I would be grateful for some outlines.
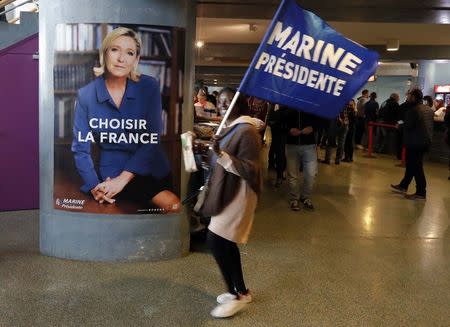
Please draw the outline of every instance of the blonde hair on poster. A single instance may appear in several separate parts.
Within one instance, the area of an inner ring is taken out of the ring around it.
[[[130,37],[135,41],[136,45],[136,57],[139,57],[142,45],[142,41],[136,32],[131,29],[123,27],[118,27],[110,32],[103,40],[101,46],[99,50],[99,55],[100,67],[94,67],[93,70],[96,77],[103,75],[105,73],[106,67],[105,61],[106,53],[112,42],[119,37],[124,36]],[[138,83],[141,73],[138,71],[137,66],[130,72],[129,78],[134,81]]]

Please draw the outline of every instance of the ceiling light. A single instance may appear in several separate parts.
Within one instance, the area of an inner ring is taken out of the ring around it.
[[[388,40],[386,44],[386,50],[389,51],[398,51],[399,49],[399,40],[397,39],[390,39],[392,40]]]
[[[195,42],[195,46],[198,48],[202,48],[204,45],[204,41],[199,40]]]

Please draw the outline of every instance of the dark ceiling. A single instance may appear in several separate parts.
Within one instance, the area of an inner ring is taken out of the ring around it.
[[[326,21],[348,22],[399,23],[450,24],[450,0],[297,0],[298,5],[313,12]],[[271,19],[281,1],[265,0],[218,0],[210,1],[198,0],[197,5],[197,17],[216,18]],[[372,45],[365,45],[378,51],[383,60],[414,62],[423,59],[450,59],[450,46],[402,46],[398,52],[388,53],[383,46]],[[196,66],[196,78],[212,81],[216,79],[221,80],[231,85],[238,84],[247,67],[203,66]],[[203,56],[216,57],[225,52],[235,61],[238,57],[244,62],[250,60],[256,50],[256,44],[210,44],[208,48],[203,50]]]
[[[297,0],[297,3],[304,8],[312,11],[324,19],[332,21],[344,21],[348,22],[355,21],[372,22],[425,23],[450,23],[450,0],[347,0]],[[229,0],[225,0],[205,1],[201,0],[197,2],[197,17],[234,18],[271,19],[280,1],[262,0],[243,0],[239,1]]]

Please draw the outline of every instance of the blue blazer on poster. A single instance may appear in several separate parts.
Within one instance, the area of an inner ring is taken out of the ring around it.
[[[347,103],[375,72],[377,68],[379,55],[345,37],[334,30],[325,22],[313,13],[305,10],[298,6],[294,0],[284,0],[278,9],[245,75],[239,88],[240,92],[303,111],[327,118],[335,118]]]

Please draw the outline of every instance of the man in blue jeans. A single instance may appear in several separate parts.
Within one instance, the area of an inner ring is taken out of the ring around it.
[[[287,177],[289,186],[290,204],[291,210],[296,211],[300,210],[300,202],[306,209],[313,210],[314,208],[311,197],[317,171],[316,133],[317,127],[319,124],[319,120],[316,116],[303,112],[288,108],[283,116],[283,118],[288,128],[287,142],[286,147],[287,171]],[[300,193],[299,174],[301,167],[303,171],[303,187]]]

